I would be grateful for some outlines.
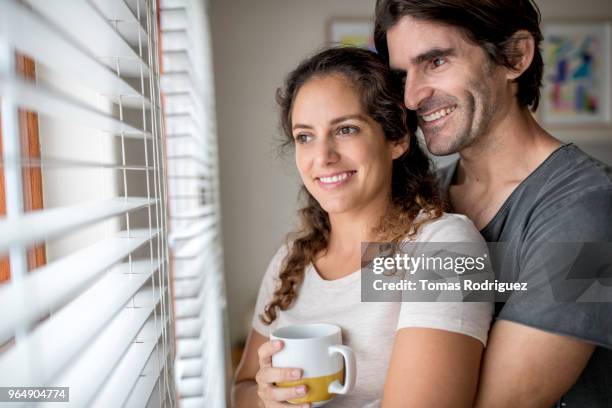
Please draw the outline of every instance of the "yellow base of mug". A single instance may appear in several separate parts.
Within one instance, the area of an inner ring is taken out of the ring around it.
[[[288,400],[288,402],[296,404],[305,403],[311,403],[325,401],[327,401],[337,394],[328,393],[328,388],[331,383],[337,380],[343,383],[344,373],[344,369],[343,369],[336,373],[324,376],[308,378],[304,378],[296,381],[286,382],[282,382],[275,384],[279,387],[293,387],[301,385],[307,385],[307,393],[303,398]]]

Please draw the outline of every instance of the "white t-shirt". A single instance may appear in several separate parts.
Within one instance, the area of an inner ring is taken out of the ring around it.
[[[305,270],[304,280],[292,307],[285,311],[277,310],[277,319],[268,327],[259,318],[277,286],[277,280],[281,265],[287,251],[284,245],[274,256],[265,274],[259,292],[252,324],[255,330],[266,337],[277,328],[294,324],[311,323],[332,323],[341,327],[343,343],[353,349],[356,358],[357,372],[355,388],[347,395],[337,395],[326,407],[333,408],[379,407],[396,330],[407,327],[421,327],[441,329],[474,337],[486,345],[493,309],[493,303],[393,302],[386,303],[374,302],[361,302],[361,272],[357,271],[337,280],[323,280],[311,263]],[[466,216],[455,214],[444,214],[443,216],[422,226],[415,238],[415,242],[483,242],[482,238],[471,221]]]

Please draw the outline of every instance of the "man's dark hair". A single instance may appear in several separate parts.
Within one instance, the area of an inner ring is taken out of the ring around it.
[[[535,47],[533,61],[526,71],[515,80],[518,85],[517,97],[520,106],[530,106],[532,111],[536,110],[539,103],[543,72],[543,60],[539,46],[543,38],[540,30],[541,14],[533,0],[377,0],[374,38],[378,53],[388,62],[389,58],[386,34],[402,17],[407,16],[428,21],[437,22],[458,28],[465,34],[468,40],[480,46],[494,63],[512,68],[517,56],[516,42],[521,39],[513,34],[520,30],[527,30],[533,37]]]

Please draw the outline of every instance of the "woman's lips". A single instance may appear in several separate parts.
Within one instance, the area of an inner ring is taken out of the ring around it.
[[[336,173],[320,177],[316,177],[316,180],[319,185],[320,186],[325,189],[334,189],[344,184],[349,181],[356,172],[357,171],[346,171],[344,172]]]

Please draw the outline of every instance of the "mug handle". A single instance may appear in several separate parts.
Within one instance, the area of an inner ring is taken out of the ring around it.
[[[344,360],[346,372],[345,373],[344,386],[337,380],[333,381],[328,388],[328,393],[341,394],[346,394],[355,386],[356,370],[356,363],[354,354],[351,348],[343,345],[333,345],[329,347],[329,352],[330,356],[336,353],[341,354]]]

